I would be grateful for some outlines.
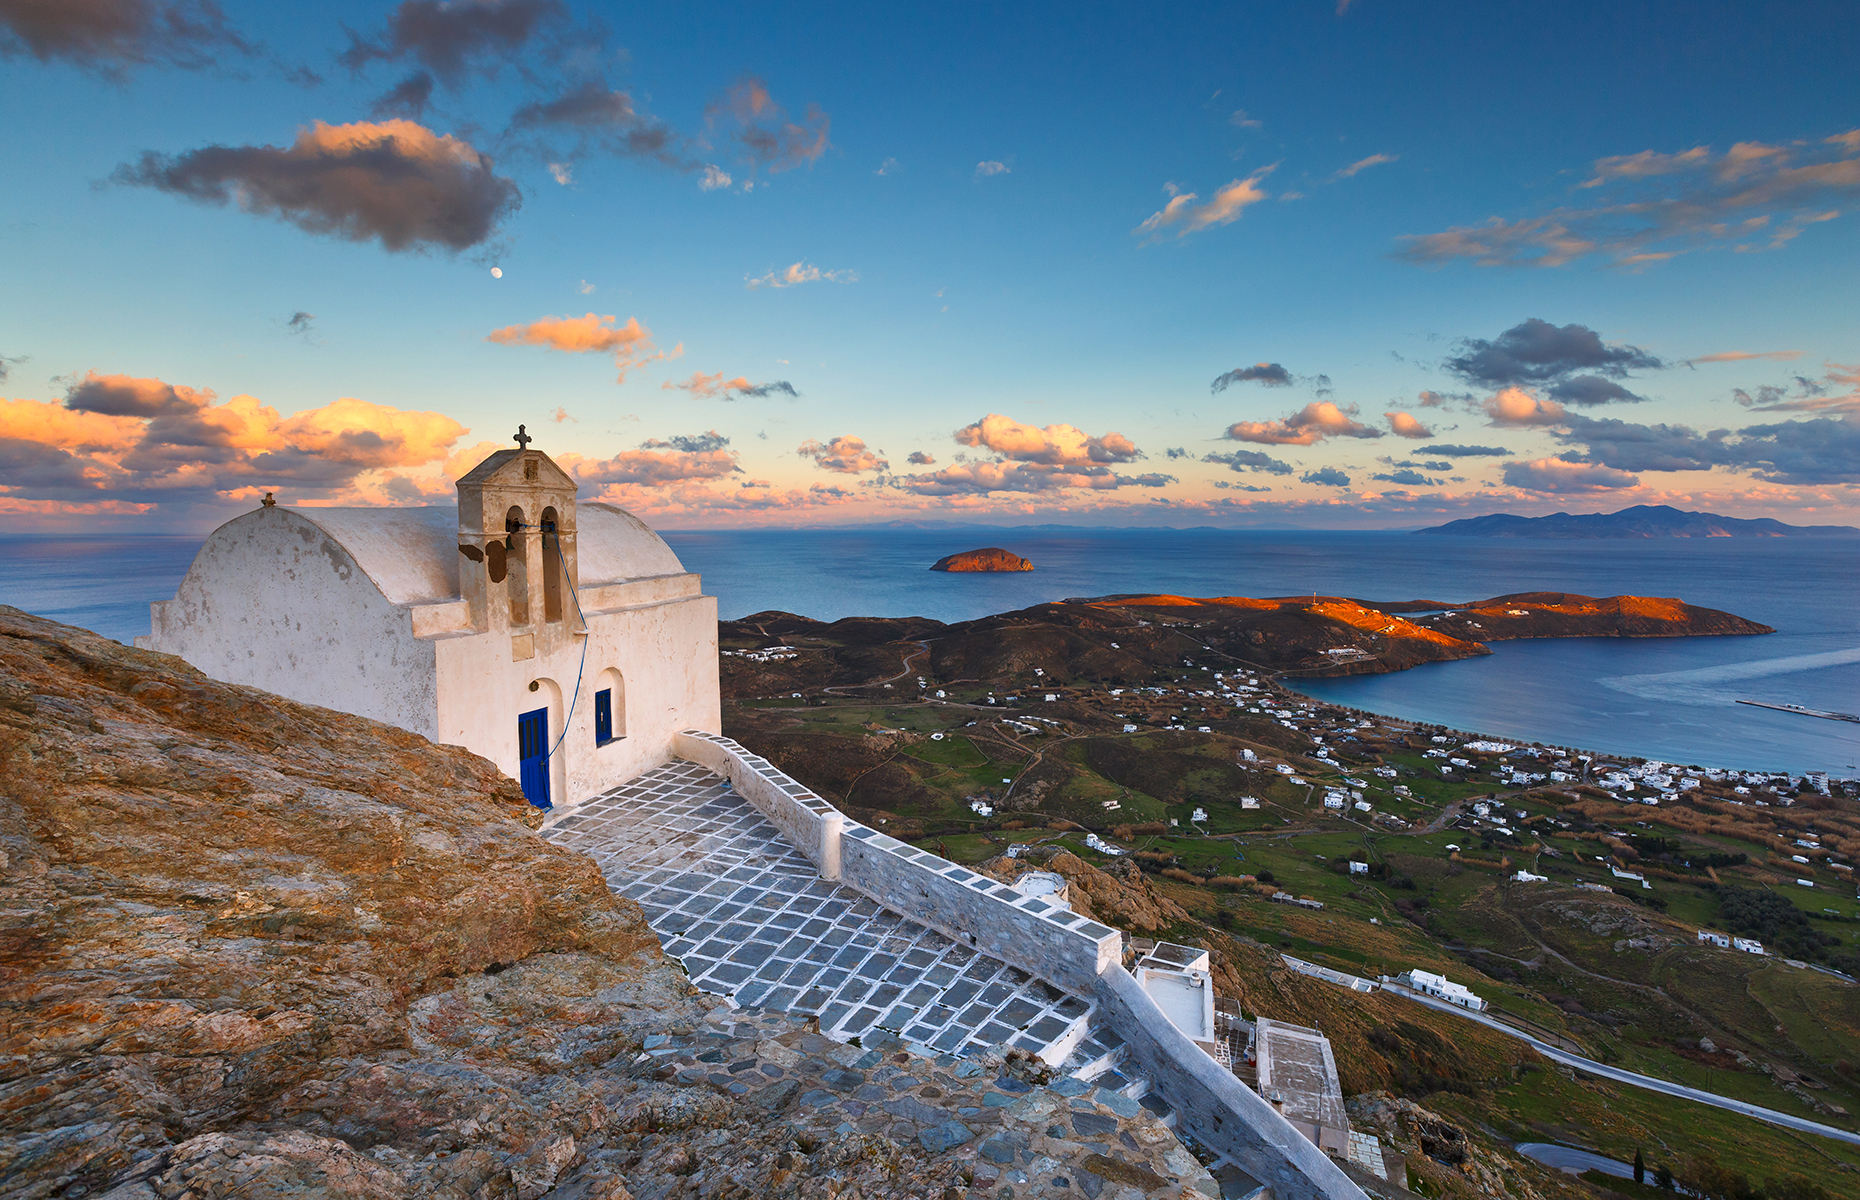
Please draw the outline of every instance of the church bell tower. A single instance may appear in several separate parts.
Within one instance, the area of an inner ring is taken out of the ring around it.
[[[575,546],[576,482],[543,452],[529,448],[530,438],[520,424],[515,440],[519,448],[496,451],[457,482],[461,595],[467,600],[475,630],[509,632],[513,661],[553,652],[581,630],[574,595],[579,581]]]

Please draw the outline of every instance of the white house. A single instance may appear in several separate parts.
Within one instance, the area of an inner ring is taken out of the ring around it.
[[[1483,1011],[1488,1003],[1462,985],[1449,981],[1443,976],[1412,968],[1397,980],[1417,991],[1474,1011]]]
[[[1700,928],[1697,932],[1697,938],[1699,942],[1709,944],[1721,948],[1730,948],[1731,939],[1728,934]]]
[[[265,506],[225,523],[206,540],[173,600],[152,605],[152,632],[136,645],[178,655],[210,676],[381,721],[481,754],[521,783],[538,806],[578,802],[673,758],[673,734],[688,728],[720,733],[716,602],[651,528],[614,505],[576,503],[576,483],[541,451],[529,449],[519,429],[519,448],[496,452],[457,482],[458,507],[336,508]]]

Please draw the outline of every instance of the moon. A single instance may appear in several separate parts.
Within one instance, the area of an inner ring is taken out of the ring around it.
[[[493,267],[490,272],[494,278],[501,278],[503,273],[500,267]]]

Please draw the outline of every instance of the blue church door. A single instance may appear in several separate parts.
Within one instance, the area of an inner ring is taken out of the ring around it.
[[[544,708],[519,715],[519,732],[520,782],[525,796],[532,805],[544,809],[551,809],[548,743],[548,709]]]

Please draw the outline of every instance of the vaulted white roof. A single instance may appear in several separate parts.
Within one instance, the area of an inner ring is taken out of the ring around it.
[[[392,604],[411,605],[446,601],[459,596],[458,511],[454,506],[391,508],[279,507],[248,513],[234,521],[273,520],[300,521],[321,531],[340,546]],[[616,506],[594,503],[576,505],[576,546],[580,587],[652,576],[684,573],[684,568],[671,548],[645,523]]]

